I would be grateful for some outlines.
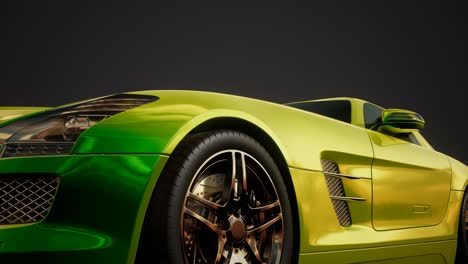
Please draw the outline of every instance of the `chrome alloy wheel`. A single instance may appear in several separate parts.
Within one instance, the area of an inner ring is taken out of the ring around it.
[[[237,150],[226,150],[217,153],[208,158],[197,171],[190,184],[183,203],[181,214],[181,241],[186,263],[280,263],[284,236],[284,224],[280,201],[274,185],[267,171],[255,158],[245,152]]]

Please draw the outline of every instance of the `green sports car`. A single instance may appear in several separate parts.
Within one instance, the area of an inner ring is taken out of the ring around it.
[[[336,98],[292,103],[284,105],[237,96],[206,92],[161,90],[124,93],[89,100],[54,108],[0,107],[0,263],[303,263],[467,263],[468,247],[467,239],[468,197],[465,193],[468,181],[468,170],[466,165],[433,149],[419,132],[424,126],[424,119],[415,112],[398,109],[386,109],[362,100],[351,98]]]

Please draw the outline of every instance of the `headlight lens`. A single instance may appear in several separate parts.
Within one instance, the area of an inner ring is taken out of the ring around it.
[[[63,125],[62,132],[63,139],[66,141],[73,141],[83,132],[95,124],[103,119],[107,117],[99,118],[96,120],[91,120],[91,117],[87,116],[69,116],[67,117],[66,117]]]
[[[0,144],[4,144],[2,153],[2,157],[46,155],[62,155],[70,152],[73,145],[81,134],[92,126],[105,119],[116,114],[157,100],[159,98],[154,96],[127,94],[118,94],[85,102],[58,108],[31,116],[17,121],[0,128]]]

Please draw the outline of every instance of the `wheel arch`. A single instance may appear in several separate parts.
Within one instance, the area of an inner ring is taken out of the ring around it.
[[[171,140],[166,147],[164,153],[172,153],[184,139],[198,133],[207,132],[216,130],[229,129],[238,131],[247,134],[260,143],[268,152],[278,166],[285,182],[290,201],[293,217],[293,233],[294,241],[293,251],[294,262],[298,260],[300,244],[300,229],[298,205],[295,192],[294,187],[289,169],[287,159],[287,152],[273,133],[268,128],[266,125],[252,117],[241,118],[237,112],[236,115],[216,115],[220,113],[210,113],[208,118],[202,114],[203,117],[196,117],[179,129],[179,131]],[[159,187],[159,179],[158,179],[152,192],[158,191]],[[140,231],[144,229],[143,225]],[[139,252],[139,244],[137,250]]]
[[[267,151],[270,154],[280,170],[286,185],[286,187],[290,201],[293,215],[293,221],[294,243],[293,250],[295,251],[293,254],[294,258],[294,262],[298,260],[300,243],[300,229],[298,205],[293,183],[286,158],[276,141],[264,130],[255,124],[242,118],[225,116],[226,117],[217,117],[209,119],[195,127],[186,135],[189,136],[194,134],[218,130],[227,129],[235,130],[246,134],[250,136],[260,143]]]

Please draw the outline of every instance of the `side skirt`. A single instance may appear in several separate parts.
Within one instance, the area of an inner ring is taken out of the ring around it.
[[[352,263],[383,264],[397,263],[400,264],[425,264],[429,263],[433,264],[444,263],[454,263],[455,259],[457,240],[446,240],[444,241],[412,244],[371,248],[352,250],[330,251],[324,252],[300,254],[299,259],[299,263],[333,263],[337,264]]]

